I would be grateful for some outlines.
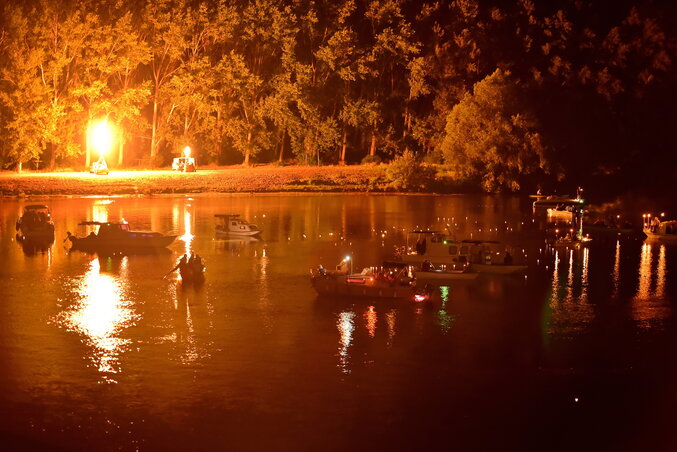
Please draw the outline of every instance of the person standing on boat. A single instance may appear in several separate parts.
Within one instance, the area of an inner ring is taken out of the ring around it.
[[[651,231],[653,232],[657,232],[660,225],[660,220],[656,215],[653,220],[651,226]]]
[[[182,271],[186,269],[188,265],[188,258],[187,254],[184,254],[179,261],[175,267],[167,273],[171,273],[177,270],[177,269]]]

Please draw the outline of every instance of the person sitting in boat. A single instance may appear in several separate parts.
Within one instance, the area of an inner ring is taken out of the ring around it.
[[[325,276],[327,273],[326,269],[320,264],[318,267],[317,272],[320,276]]]
[[[421,265],[421,271],[426,272],[431,272],[435,270],[433,264],[428,260],[424,260]]]
[[[190,258],[192,259],[191,268],[193,271],[193,273],[197,274],[202,273],[204,267],[202,262],[202,258],[199,255],[195,254]]]
[[[416,249],[417,254],[421,255],[425,254],[426,250],[426,239],[425,237],[421,237],[417,242],[415,247]]]
[[[513,259],[509,251],[506,251],[504,258],[504,264],[507,265],[512,265],[513,261]]]

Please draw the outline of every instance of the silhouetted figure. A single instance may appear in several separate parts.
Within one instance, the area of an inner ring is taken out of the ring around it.
[[[434,267],[432,263],[428,260],[424,260],[422,263],[421,267],[421,271],[428,272],[434,271]]]
[[[509,265],[510,265],[513,263],[513,259],[510,253],[508,252],[506,252],[504,259],[504,264]]]

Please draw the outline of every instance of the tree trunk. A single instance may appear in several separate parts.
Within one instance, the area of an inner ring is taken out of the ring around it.
[[[22,163],[20,159],[17,166],[17,171],[18,173],[22,173]]]
[[[343,131],[343,136],[341,152],[339,158],[339,165],[344,165],[346,164],[345,160],[347,147],[347,128],[344,124]]]
[[[91,149],[90,136],[91,124],[92,122],[90,117],[87,122],[86,135],[86,141],[85,145],[86,151],[85,150],[86,156],[86,164],[85,162],[86,170],[88,171],[90,167],[91,163]]]
[[[278,160],[281,164],[283,161],[284,152],[284,148],[286,133],[286,128],[283,128],[281,134],[280,147],[279,160]]]
[[[118,167],[122,167],[123,163],[124,139],[121,134],[119,141],[118,163]]]
[[[51,142],[49,146],[51,151],[49,164],[49,168],[52,172],[55,168],[56,164],[56,158],[57,150],[56,146],[52,143]]]
[[[150,151],[151,165],[154,165],[154,161],[157,151],[157,135],[156,137],[157,129],[157,119],[158,101],[157,86],[156,88],[153,101],[153,113],[152,124],[151,147]]]
[[[372,129],[371,143],[369,155],[373,157],[374,155],[375,157],[376,147],[376,129],[375,125],[373,131]]]
[[[247,138],[245,152],[245,156],[244,160],[243,165],[244,166],[248,167],[250,163],[251,145],[252,133],[250,129],[247,134]]]

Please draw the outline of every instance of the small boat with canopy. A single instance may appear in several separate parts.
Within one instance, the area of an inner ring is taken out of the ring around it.
[[[80,225],[85,226],[98,226],[98,232],[91,232],[87,237],[77,237],[69,232],[67,239],[72,242],[73,248],[84,250],[98,250],[102,249],[113,250],[148,250],[165,248],[175,240],[176,235],[164,235],[158,232],[142,231],[136,231],[132,230],[127,222],[123,220],[119,222],[107,222],[89,221],[81,222]]]
[[[217,235],[249,236],[256,236],[262,232],[256,225],[241,219],[239,214],[216,214],[215,217],[217,219],[216,230]]]

